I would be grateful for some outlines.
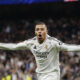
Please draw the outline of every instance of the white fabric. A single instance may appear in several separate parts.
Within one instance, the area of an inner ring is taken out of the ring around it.
[[[55,71],[57,72],[45,73],[39,73],[37,74],[38,80],[60,80],[60,76],[59,72]]]
[[[41,44],[39,44],[36,37],[33,38],[29,40],[27,40],[23,42],[17,44],[9,43],[0,43],[0,49],[9,50],[20,50],[27,49],[31,50],[31,51],[35,57],[37,65],[37,67],[36,72],[39,73],[48,73],[56,71],[59,71],[60,70],[59,65],[59,51],[63,50],[64,51],[80,51],[80,45],[71,45],[63,43],[55,38],[51,37],[48,35],[47,34],[46,40]]]

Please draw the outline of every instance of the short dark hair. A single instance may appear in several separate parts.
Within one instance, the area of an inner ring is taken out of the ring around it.
[[[43,22],[37,22],[36,25],[47,25]]]
[[[45,25],[46,27],[46,29],[48,29],[46,24],[43,22],[37,22],[36,25]]]

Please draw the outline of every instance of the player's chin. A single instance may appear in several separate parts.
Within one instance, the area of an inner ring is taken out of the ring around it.
[[[38,37],[38,40],[42,41],[44,39],[42,37]]]
[[[42,39],[43,38],[38,36],[38,39]]]

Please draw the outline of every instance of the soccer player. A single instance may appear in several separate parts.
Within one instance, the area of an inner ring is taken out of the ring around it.
[[[16,43],[18,44],[10,43],[0,43],[0,49],[7,50],[20,50],[27,49],[31,50],[31,51],[35,57],[35,58],[37,65],[36,73],[37,73],[38,80],[60,80],[60,75],[59,60],[59,52],[62,51],[80,51],[80,45],[71,45],[63,43],[55,38],[48,35],[47,25],[46,27],[45,23],[38,23],[35,27],[35,35],[37,35],[33,38],[28,40],[23,41],[25,42]]]

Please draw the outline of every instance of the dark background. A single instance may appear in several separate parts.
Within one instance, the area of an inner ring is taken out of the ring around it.
[[[72,2],[74,3],[70,2],[66,3],[62,2],[57,2],[53,3],[47,3],[33,4],[29,5],[31,4],[21,5],[23,4],[13,5],[0,5],[0,20],[5,19],[11,20],[12,19],[16,20],[21,19],[32,19],[30,20],[34,19],[32,20],[37,19],[40,18],[38,19],[42,18],[41,19],[43,18],[46,19],[50,17],[50,18],[54,18],[67,17],[67,18],[70,17],[80,17],[80,2]]]
[[[65,43],[71,44],[75,44],[79,45],[80,43],[80,2],[55,2],[53,3],[48,3],[32,4],[28,4],[6,5],[0,5],[0,42],[9,43],[16,43],[21,42],[25,40],[27,40],[33,37],[34,35],[35,22],[42,21],[46,23],[49,31],[49,35],[50,35],[60,40]],[[15,71],[15,75],[17,79],[18,80],[23,80],[24,76],[28,75],[28,73],[32,75],[32,77],[30,76],[32,79],[33,80],[37,80],[35,71],[36,67],[36,64],[35,59],[31,52],[26,50],[22,51],[12,51],[0,50],[0,77],[1,79],[4,78],[9,75],[13,78],[13,75]],[[60,62],[61,76],[61,80],[80,80],[80,53],[78,52],[66,52],[62,51],[61,53],[60,51]],[[17,64],[21,62],[23,63],[21,66],[17,65]],[[31,63],[35,64],[31,67]],[[6,68],[6,66],[9,66],[9,69]],[[27,73],[25,75],[25,72],[29,72]],[[13,63],[10,61],[13,60]],[[21,74],[23,74],[22,78],[21,75]],[[3,57],[5,58],[3,61]],[[65,71],[66,73],[63,72]],[[2,59],[1,57],[2,55]]]

